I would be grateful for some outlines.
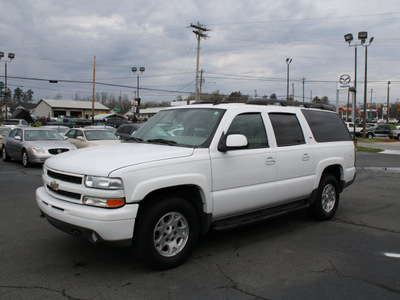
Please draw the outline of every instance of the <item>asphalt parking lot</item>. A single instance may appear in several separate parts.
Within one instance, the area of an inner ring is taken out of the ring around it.
[[[327,222],[317,222],[310,219],[304,210],[252,226],[228,231],[211,232],[201,238],[199,244],[185,265],[175,269],[161,272],[151,270],[137,260],[130,249],[89,244],[86,240],[73,237],[59,231],[40,218],[34,197],[35,189],[41,185],[41,167],[23,168],[19,162],[0,162],[0,218],[1,222],[0,241],[0,299],[268,299],[400,299],[400,225],[399,210],[400,156],[359,152],[357,156],[358,174],[356,182],[342,193],[339,209],[334,219]]]

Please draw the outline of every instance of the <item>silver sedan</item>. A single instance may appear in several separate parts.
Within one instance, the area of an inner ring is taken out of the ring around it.
[[[16,128],[11,131],[8,137],[4,137],[2,143],[2,158],[4,161],[8,161],[12,159],[21,160],[24,166],[27,167],[34,163],[43,163],[48,158],[57,154],[76,149],[74,145],[65,140],[62,136],[52,129],[29,127],[19,127],[21,128]]]

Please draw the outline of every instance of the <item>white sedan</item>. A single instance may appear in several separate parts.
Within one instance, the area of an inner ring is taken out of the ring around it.
[[[67,131],[64,136],[67,138],[69,142],[73,144],[78,148],[82,148],[102,145],[111,144],[117,144],[121,142],[113,133],[106,129],[96,129],[78,128],[74,128]]]

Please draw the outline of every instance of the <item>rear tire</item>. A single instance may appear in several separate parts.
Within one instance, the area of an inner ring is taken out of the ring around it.
[[[11,158],[8,154],[5,146],[3,146],[2,151],[2,157],[3,161],[10,161],[11,159]]]
[[[309,209],[309,213],[314,219],[322,221],[331,219],[335,214],[339,204],[339,188],[337,180],[334,176],[329,174],[322,178],[319,185],[315,202],[310,205]]]
[[[199,224],[197,214],[193,206],[187,201],[179,197],[169,197],[145,204],[140,212],[135,226],[134,241],[134,245],[140,257],[151,267],[160,270],[168,269],[176,267],[182,264],[188,258],[196,243],[199,235]]]
[[[368,133],[367,136],[367,138],[371,138],[370,139],[374,137],[375,136],[371,133]]]

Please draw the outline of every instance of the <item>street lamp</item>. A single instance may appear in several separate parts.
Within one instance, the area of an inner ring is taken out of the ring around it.
[[[361,45],[365,48],[365,59],[364,86],[364,106],[363,125],[363,138],[367,137],[366,136],[366,132],[367,106],[367,49],[371,44],[375,37],[371,37],[368,44],[365,43],[367,38],[368,38],[368,32],[359,32],[358,37],[361,41]]]
[[[11,62],[11,60],[15,58],[15,54],[13,53],[8,53],[8,56],[9,60],[4,60],[5,64],[5,87],[4,96],[5,114],[5,120],[7,120],[7,100],[8,96],[10,93],[7,88],[7,62]],[[4,52],[0,52],[0,61],[4,56]]]
[[[292,59],[291,58],[287,58],[286,60],[287,68],[287,100],[289,100],[289,66],[292,61]]]
[[[350,48],[351,47],[355,47],[355,62],[354,81],[354,86],[352,90],[353,94],[353,103],[352,120],[355,127],[356,109],[356,105],[357,85],[357,46],[362,44],[360,44],[354,43],[352,46],[351,42],[355,39],[354,38],[352,33],[347,33],[349,34],[344,35],[345,42],[347,42]],[[355,135],[353,138],[355,139]],[[360,39],[360,34],[359,37]],[[365,133],[365,128],[364,131]]]
[[[389,86],[391,82],[389,81],[388,80],[387,87],[387,124],[389,124],[389,96],[390,88]]]
[[[139,89],[139,72],[137,75],[137,94],[135,98],[135,99],[137,102],[137,107],[136,112],[137,116],[139,116],[140,102]],[[142,75],[145,70],[145,67],[140,67],[139,70],[141,73]],[[138,71],[137,67],[132,67],[132,72],[135,73]]]

